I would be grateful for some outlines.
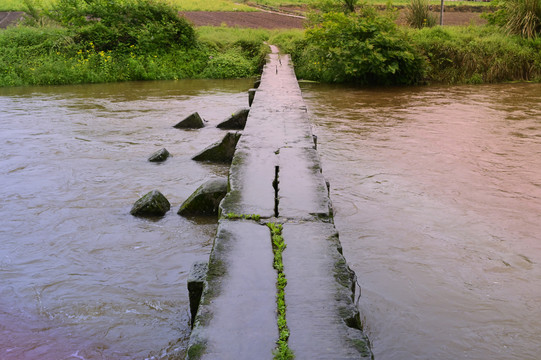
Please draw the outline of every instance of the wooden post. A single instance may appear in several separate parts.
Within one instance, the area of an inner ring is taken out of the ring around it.
[[[443,24],[443,20],[444,8],[444,0],[441,0],[440,18],[440,26],[444,25]]]

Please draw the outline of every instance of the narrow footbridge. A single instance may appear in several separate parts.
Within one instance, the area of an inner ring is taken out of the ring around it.
[[[362,331],[359,313],[354,303],[356,277],[346,263],[334,224],[327,184],[323,176],[308,115],[294,71],[287,55],[280,55],[274,47],[263,70],[260,84],[255,93],[244,130],[236,148],[229,173],[229,189],[220,206],[221,212],[218,229],[210,257],[187,354],[188,359],[260,360],[282,358],[278,353],[288,347],[297,360],[371,359],[372,355],[368,341]],[[277,239],[283,239],[285,247],[272,242]]]

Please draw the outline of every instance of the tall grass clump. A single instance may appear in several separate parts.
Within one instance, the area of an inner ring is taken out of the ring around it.
[[[428,72],[427,78],[428,82],[453,84],[462,83],[493,83],[509,81],[541,81],[541,39],[527,39],[517,36],[511,36],[501,29],[495,26],[473,27],[444,27],[427,28],[420,30],[410,30],[410,37],[412,41],[422,52],[428,60]]]
[[[511,33],[520,35],[527,38],[533,38],[541,34],[541,0],[506,0],[504,4],[504,9],[507,14],[507,20],[506,27]]]
[[[491,25],[497,25],[501,27],[511,34],[519,35],[525,38],[533,38],[541,35],[541,0],[493,0],[492,5],[495,10],[493,13],[483,14]]]
[[[431,13],[430,9],[429,0],[411,0],[410,4],[407,5],[406,10],[406,22],[411,26],[415,28],[432,27],[437,24],[437,17]]]
[[[330,12],[318,15],[314,18],[311,26],[306,31],[304,47],[300,48],[292,55],[297,67],[297,75],[301,78],[326,82],[343,82],[364,85],[385,85],[416,84],[424,77],[424,61],[416,49],[409,44],[408,40],[399,30],[391,18],[379,15],[374,8],[365,6],[359,12],[346,14],[339,12]]]

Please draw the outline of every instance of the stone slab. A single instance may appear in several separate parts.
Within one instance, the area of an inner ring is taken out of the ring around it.
[[[272,354],[278,335],[276,320],[276,273],[272,266],[273,256],[269,229],[264,225],[249,221],[221,220],[209,262],[207,281],[188,348],[188,359],[237,360],[272,359]]]
[[[312,148],[281,148],[279,155],[279,200],[278,213],[280,217],[300,219],[309,219],[314,217],[324,219],[332,217],[331,205],[325,180],[321,172],[320,161],[316,150]]]
[[[259,215],[263,218],[269,218],[274,216],[275,200],[275,191],[273,187],[273,182],[275,178],[275,167],[277,162],[277,158],[273,150],[269,148],[255,148],[252,150],[242,148],[238,148],[233,159],[229,174],[229,191],[220,206],[222,215],[227,215],[228,213],[252,215],[253,214]]]
[[[295,360],[315,360],[372,359],[368,341],[360,329],[359,313],[353,302],[354,274],[347,266],[343,256],[335,227],[332,224],[309,222],[297,224],[284,224],[282,234],[287,247],[283,253],[284,270],[287,280],[285,291],[286,313],[287,323],[290,331],[289,346],[295,354]]]

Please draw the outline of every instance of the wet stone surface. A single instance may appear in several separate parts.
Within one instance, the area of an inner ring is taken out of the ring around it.
[[[288,282],[285,288],[286,316],[290,332],[289,345],[297,359],[371,359],[371,353],[368,342],[361,330],[359,313],[353,302],[354,275],[345,262],[334,226],[328,190],[321,168],[302,95],[288,57],[272,53],[266,65],[243,131],[232,160],[229,175],[229,191],[220,205],[222,217],[234,218],[255,214],[260,221],[221,220],[210,258],[207,284],[191,338],[188,353],[188,359],[271,359],[278,338],[276,292],[277,274],[273,268],[273,256],[269,229],[259,223],[272,222],[285,224],[282,235],[287,248],[283,254],[284,272]]]
[[[368,341],[360,330],[359,314],[352,300],[353,294],[351,290],[354,285],[352,274],[339,250],[338,234],[333,224],[309,222],[300,224],[284,224],[283,234],[287,247],[283,254],[284,268],[288,281],[285,293],[287,308],[287,320],[290,331],[289,345],[296,355],[296,359],[371,359],[371,354],[368,348]]]
[[[237,221],[221,220],[210,259],[206,286],[190,341],[189,359],[272,359],[272,354],[278,334],[275,311],[276,274],[272,266],[272,251],[269,231],[267,227],[250,221]]]
[[[130,214],[135,216],[144,217],[163,216],[170,208],[170,204],[166,197],[162,193],[157,190],[152,190],[136,201],[132,207]]]
[[[218,163],[230,163],[234,155],[236,146],[241,136],[241,134],[237,132],[228,132],[221,141],[211,145],[192,158],[193,160],[200,161],[204,161]]]
[[[221,123],[217,125],[217,128],[223,129],[236,130],[241,130],[245,127],[250,108],[243,108],[238,110]]]
[[[206,215],[208,216],[213,215],[217,215],[220,202],[224,197],[227,192],[227,179],[223,178],[218,178],[209,180],[202,185],[187,199],[184,202],[180,207],[177,213],[180,215],[185,216]]]
[[[148,159],[149,162],[162,162],[166,160],[170,155],[170,154],[167,149],[163,148],[150,155]]]
[[[194,112],[179,122],[175,125],[174,126],[175,128],[184,129],[197,129],[202,128],[205,126],[203,120],[197,112]]]

